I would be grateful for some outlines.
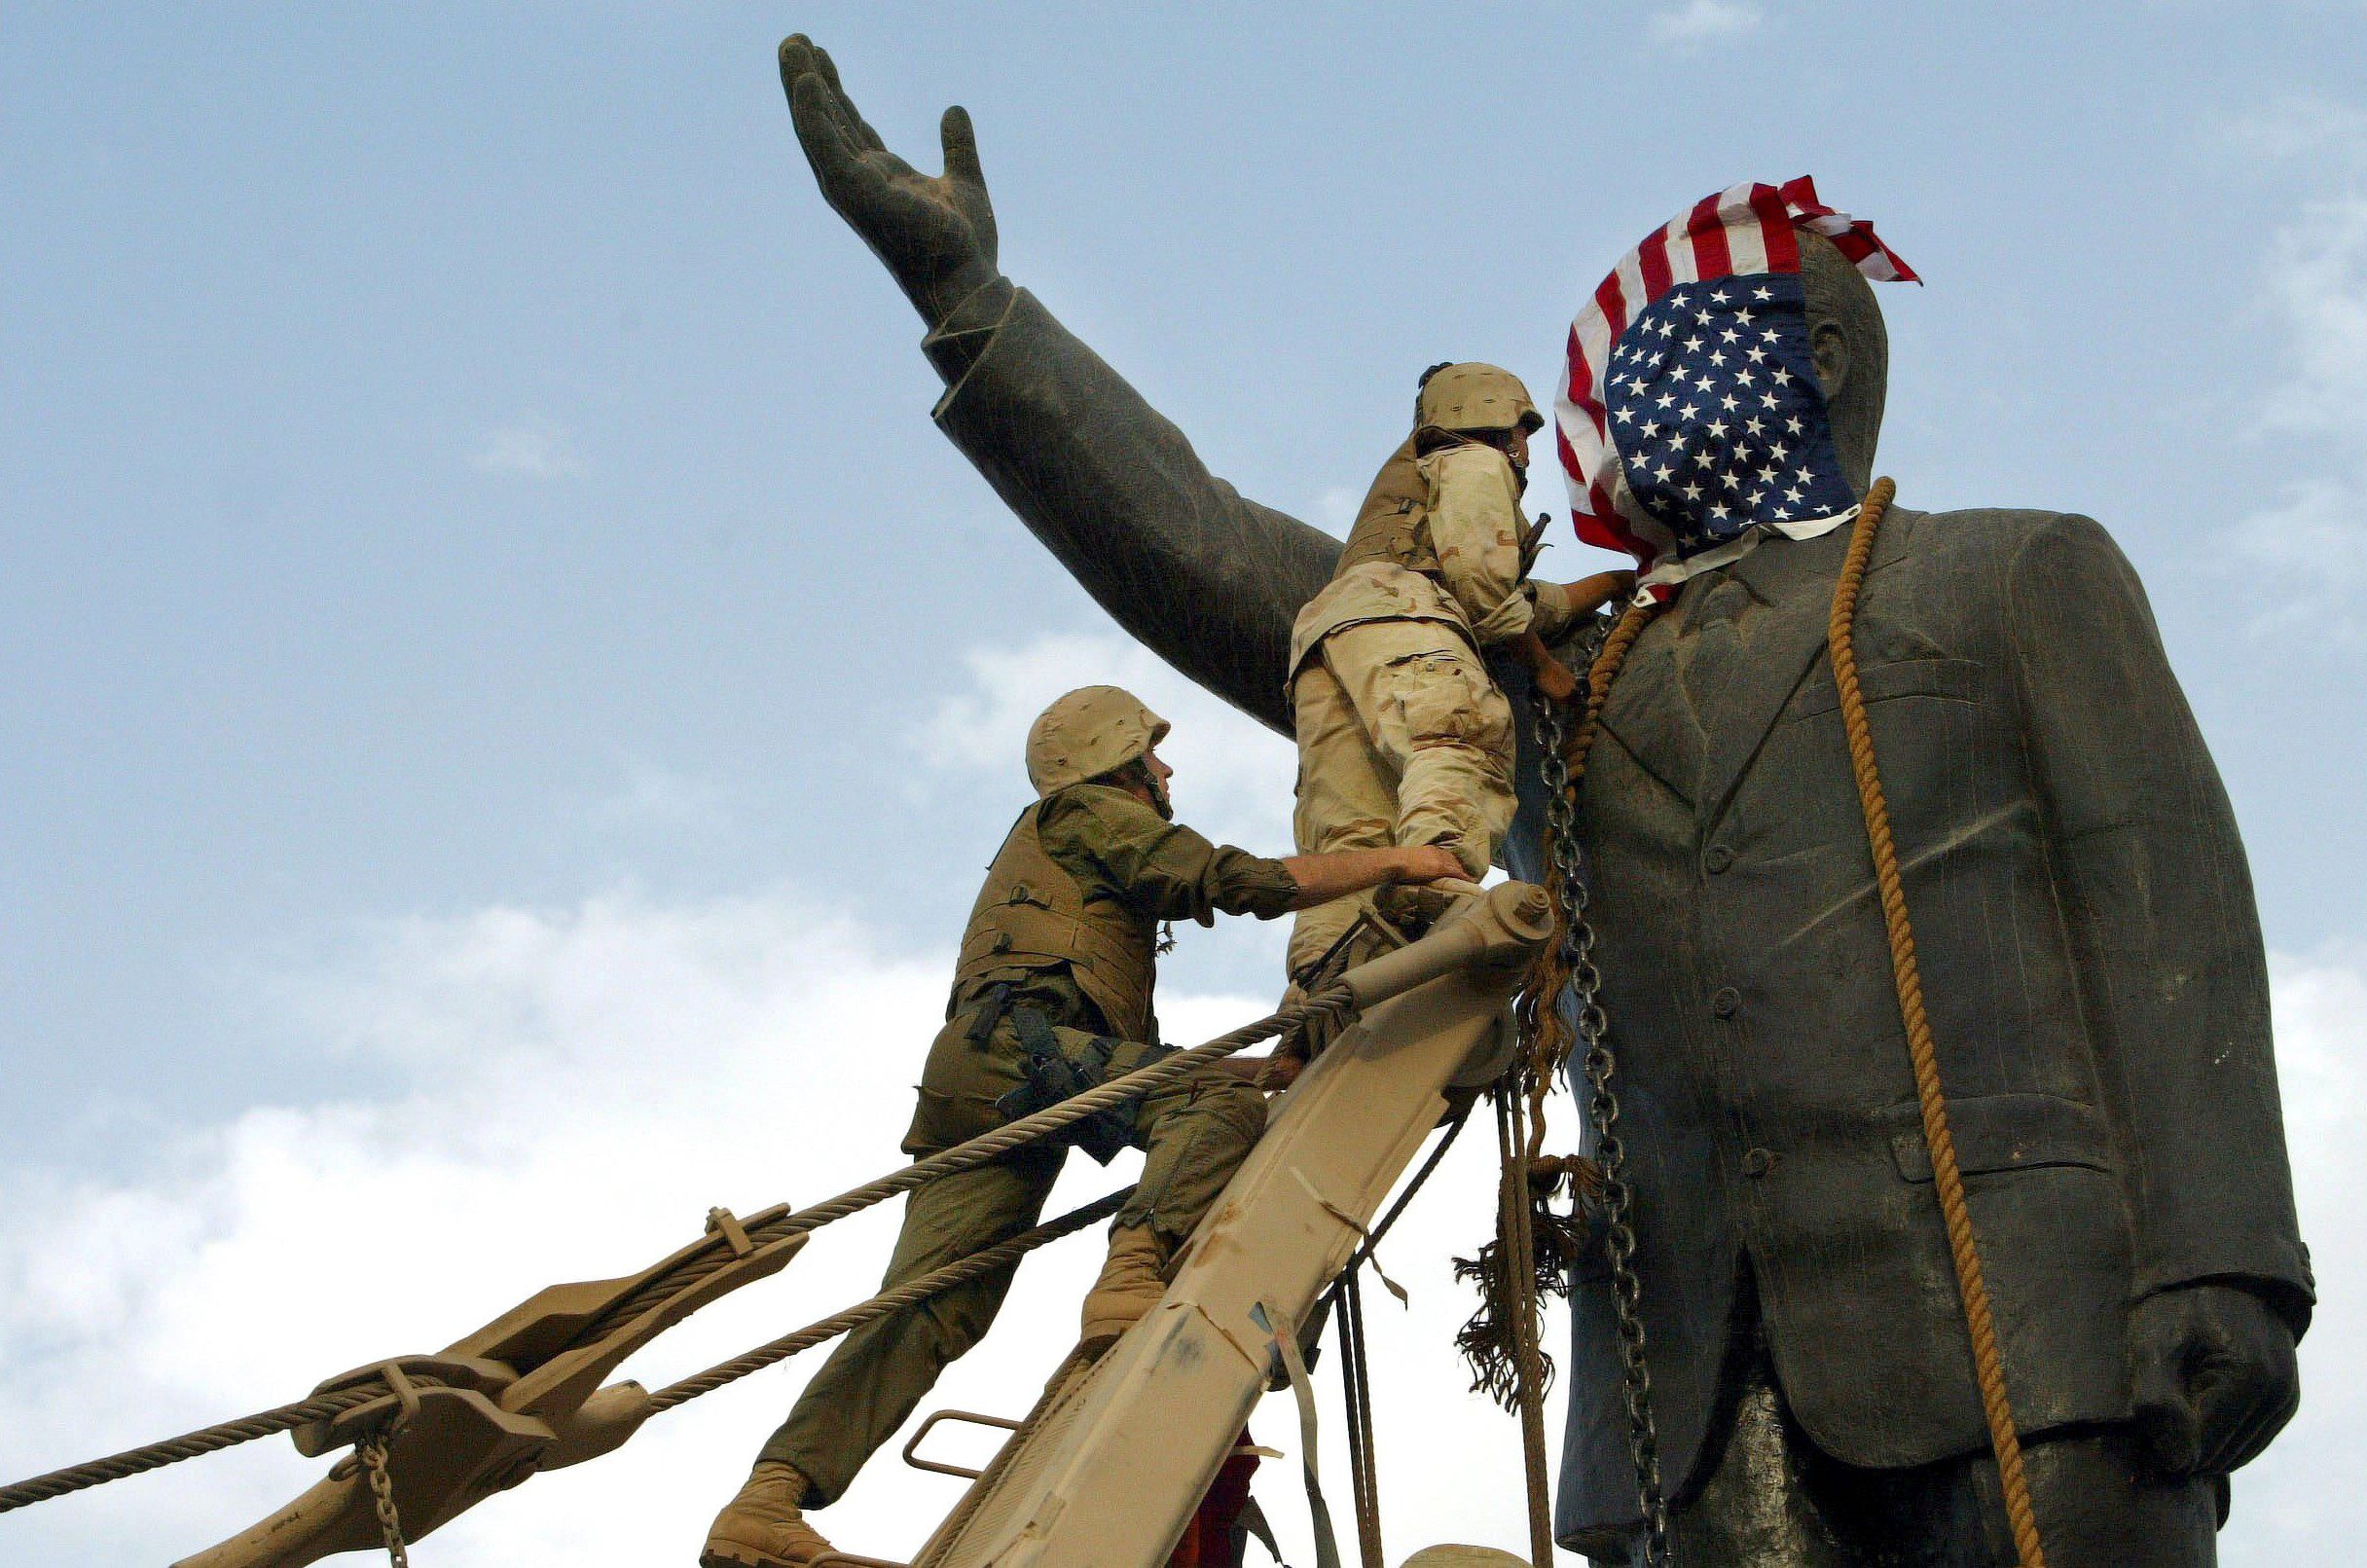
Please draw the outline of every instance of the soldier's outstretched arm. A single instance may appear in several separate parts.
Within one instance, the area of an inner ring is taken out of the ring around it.
[[[826,53],[800,34],[781,45],[781,71],[798,137],[825,199],[881,259],[930,329],[923,346],[948,385],[932,417],[1030,529],[1121,626],[1191,678],[1277,730],[1291,730],[1285,684],[1290,628],[1298,608],[1329,578],[1338,541],[1280,512],[1249,500],[1209,472],[1181,432],[1037,301],[999,273],[996,225],[966,112],[949,108],[941,125],[945,172],[928,177],[888,150],[850,100]]]

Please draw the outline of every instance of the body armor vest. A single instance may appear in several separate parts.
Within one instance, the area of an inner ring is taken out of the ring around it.
[[[1418,467],[1413,439],[1409,437],[1382,467],[1363,503],[1335,568],[1335,578],[1356,565],[1384,560],[1435,578],[1441,569],[1428,527],[1429,483]]]
[[[1010,971],[1035,971],[1065,966],[1114,1035],[1129,1041],[1153,1042],[1152,1002],[1157,926],[1156,918],[1139,917],[1110,899],[1087,901],[1075,878],[1044,851],[1038,837],[1038,806],[1032,806],[1019,818],[991,865],[965,929],[955,983],[956,996],[974,985],[1013,977]]]

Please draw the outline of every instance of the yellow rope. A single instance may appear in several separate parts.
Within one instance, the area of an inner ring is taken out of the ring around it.
[[[2021,1568],[2045,1568],[2045,1559],[2029,1493],[1982,1266],[1949,1127],[1933,1037],[1922,997],[1913,936],[1856,666],[1852,638],[1856,607],[1879,524],[1896,492],[1892,480],[1876,480],[1859,512],[1835,596],[1828,631],[1830,655],[1888,936],[1896,990],[1907,1038],[1927,1145],[1974,1357],[1979,1389],[2002,1482],[2003,1496]]]

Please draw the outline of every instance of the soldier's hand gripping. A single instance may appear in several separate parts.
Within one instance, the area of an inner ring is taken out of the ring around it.
[[[1515,651],[1530,672],[1532,680],[1538,691],[1549,701],[1558,705],[1568,705],[1576,699],[1579,688],[1577,678],[1567,667],[1553,655],[1536,631],[1521,634],[1515,644]]]
[[[1398,852],[1402,857],[1401,866],[1393,880],[1404,884],[1426,884],[1443,879],[1468,879],[1469,873],[1460,858],[1451,851],[1435,843],[1405,847]]]
[[[1472,873],[1452,851],[1436,844],[1350,850],[1295,856],[1282,862],[1299,889],[1293,908],[1308,908],[1334,898],[1389,884],[1425,884],[1443,879],[1469,877]]]
[[[965,298],[998,275],[997,231],[968,116],[959,105],[946,110],[940,126],[945,173],[928,177],[890,151],[847,96],[830,56],[803,34],[793,34],[779,46],[780,70],[799,140],[825,199],[884,263],[928,323],[934,327]]]

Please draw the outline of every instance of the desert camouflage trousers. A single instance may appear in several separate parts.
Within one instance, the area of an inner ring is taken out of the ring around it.
[[[1016,1266],[953,1287],[905,1311],[858,1328],[841,1340],[759,1455],[792,1464],[812,1484],[803,1506],[819,1507],[837,1500],[871,1454],[902,1425],[949,1365],[981,1340],[1000,1312]],[[1243,1079],[1200,1071],[1131,1104],[1131,1141],[1147,1152],[1136,1193],[1114,1223],[1148,1226],[1172,1252],[1196,1227],[1264,1128],[1265,1097]],[[1038,1222],[1064,1162],[1065,1147],[1036,1145],[983,1166],[937,1180],[909,1193],[883,1291],[1008,1239]],[[921,1157],[1004,1124],[995,1102],[1023,1081],[1023,1046],[1008,1017],[981,1040],[970,1040],[966,1011],[944,1026],[929,1053],[905,1151]],[[1095,1037],[1057,1025],[1051,1030],[1064,1055],[1082,1061]],[[1111,1075],[1134,1066],[1121,1045]]]
[[[1510,705],[1477,654],[1453,626],[1428,620],[1376,620],[1350,624],[1329,635],[1296,674],[1292,690],[1299,762],[1293,825],[1296,848],[1303,854],[1437,843],[1455,852],[1474,880],[1484,875],[1512,820],[1514,742]],[[1299,912],[1289,947],[1289,970],[1296,976],[1326,954],[1369,903],[1371,894],[1357,894]]]

